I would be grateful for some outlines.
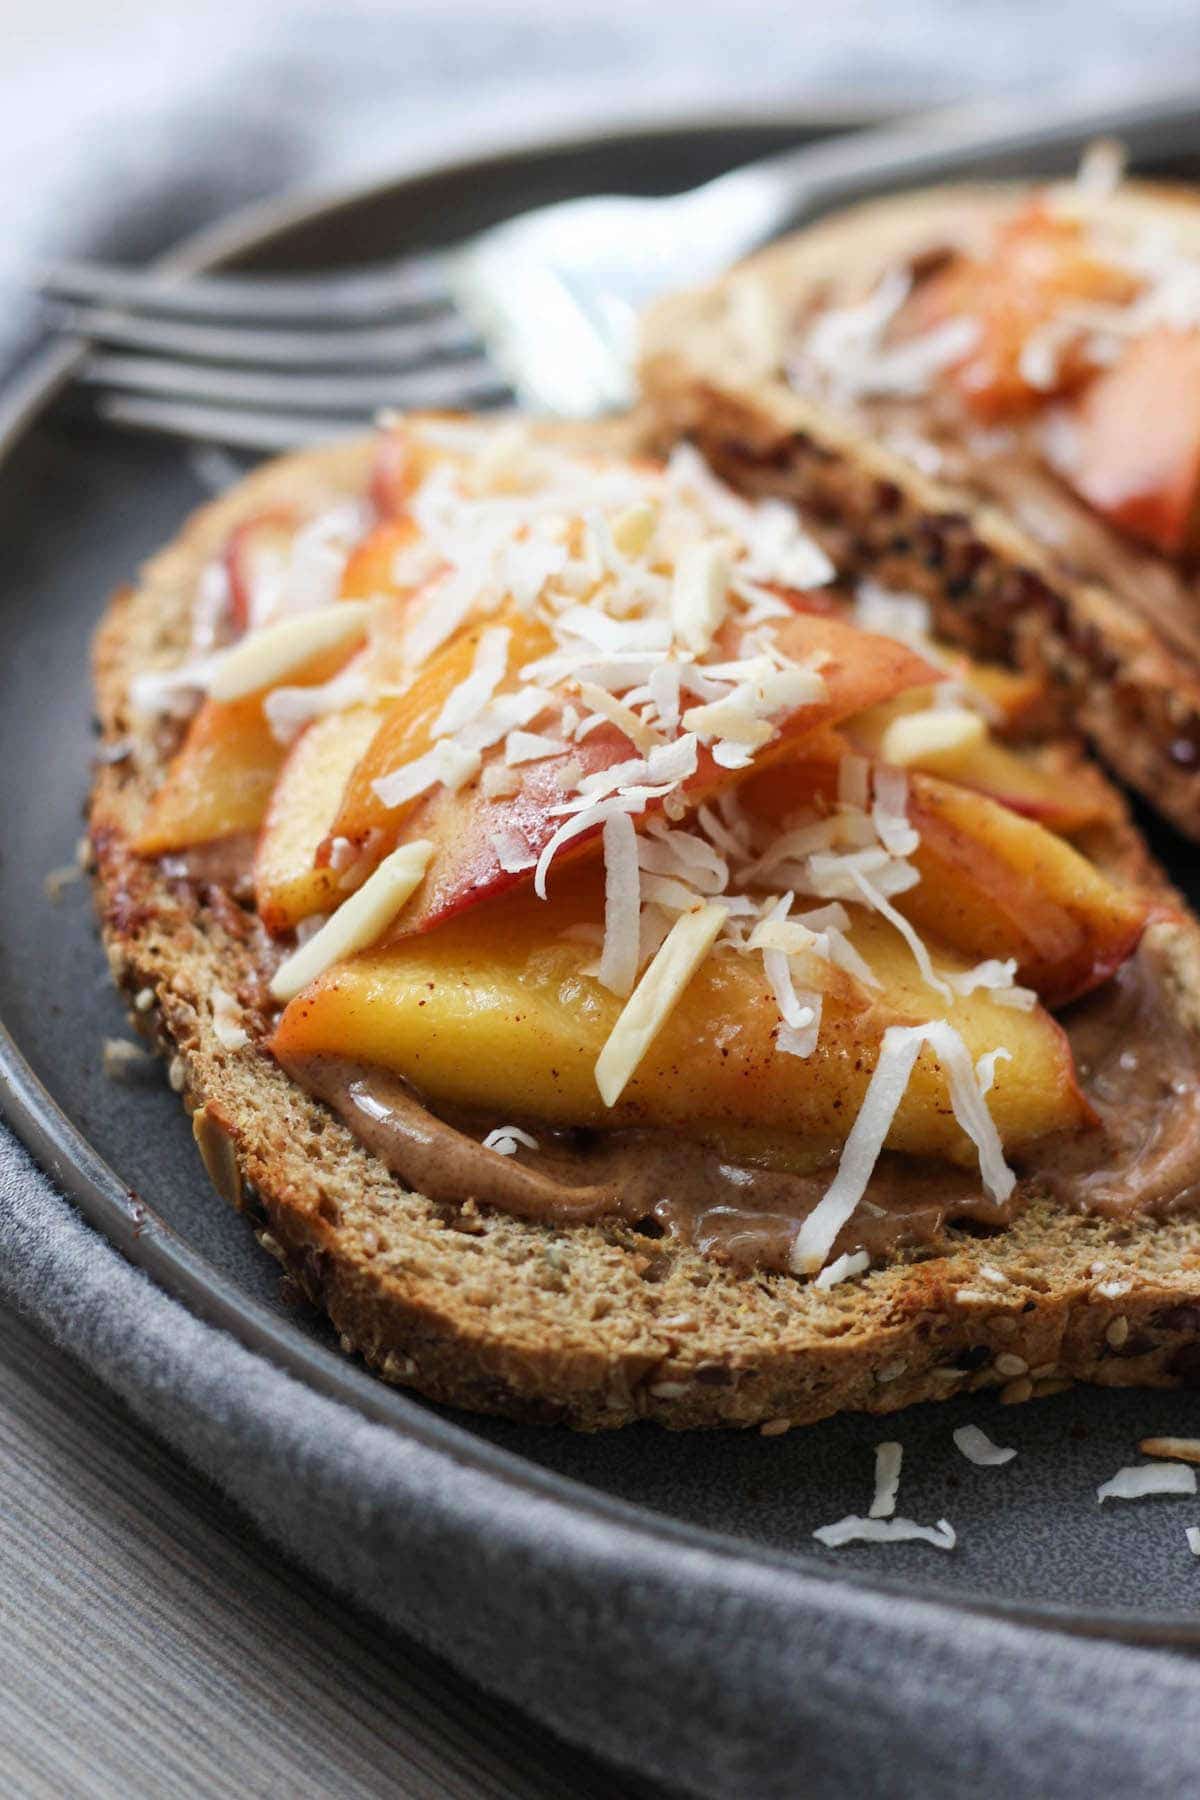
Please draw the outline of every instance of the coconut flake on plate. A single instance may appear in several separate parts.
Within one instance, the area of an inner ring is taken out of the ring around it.
[[[894,1516],[899,1486],[903,1454],[902,1444],[895,1441],[883,1441],[875,1446],[875,1490],[868,1516],[873,1520],[888,1518]]]
[[[997,1446],[981,1428],[973,1424],[968,1424],[954,1430],[952,1434],[953,1442],[967,1460],[978,1466],[1000,1466],[1014,1459],[1018,1453],[1015,1448]]]
[[[1162,1461],[1124,1467],[1097,1489],[1097,1499],[1102,1504],[1109,1499],[1135,1499],[1160,1495],[1195,1495],[1198,1489],[1195,1468],[1179,1462]]]
[[[866,1518],[850,1515],[834,1523],[817,1528],[812,1535],[828,1548],[840,1548],[853,1543],[878,1543],[912,1541],[923,1541],[945,1551],[954,1550],[957,1540],[956,1533],[948,1521],[942,1518],[935,1526],[926,1526],[904,1518]]]

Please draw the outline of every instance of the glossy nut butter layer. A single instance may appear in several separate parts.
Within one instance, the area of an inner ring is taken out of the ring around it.
[[[664,465],[579,457],[518,426],[413,419],[384,435],[370,494],[312,518],[275,514],[244,522],[200,584],[193,652],[181,667],[145,672],[134,701],[178,721],[179,747],[145,819],[138,850],[248,895],[267,930],[263,977],[279,1006],[270,1049],[291,1076],[332,1107],[401,1180],[440,1201],[475,1200],[557,1224],[621,1217],[692,1240],[716,1256],[813,1275],[848,1253],[931,1242],[954,1220],[1002,1225],[1034,1190],[1090,1207],[1173,1203],[1194,1184],[1195,1051],[1165,1006],[1147,896],[1113,881],[1083,853],[1114,821],[1115,800],[1069,745],[1026,742],[1040,700],[1035,680],[972,663],[933,640],[922,604],[836,571],[783,503],[741,501],[685,446]],[[1168,1061],[1173,1128],[1163,1126]]]

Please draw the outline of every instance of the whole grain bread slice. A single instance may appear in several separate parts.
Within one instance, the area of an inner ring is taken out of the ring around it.
[[[886,268],[914,264],[948,246],[975,247],[1034,190],[1023,185],[946,186],[860,204],[779,242],[705,289],[673,295],[653,306],[643,323],[640,378],[663,443],[691,437],[726,480],[750,493],[781,495],[800,504],[835,560],[850,554],[886,586],[920,594],[930,602],[941,633],[980,655],[1050,673],[1069,723],[1086,733],[1109,767],[1191,837],[1200,837],[1200,580],[1094,517],[1045,471],[1023,511],[1011,492],[935,469],[914,433],[887,434],[887,408],[833,401],[788,376],[798,323],[836,288],[872,282]],[[1108,197],[1071,189],[1069,205],[1122,239],[1167,226],[1181,252],[1200,261],[1200,202],[1191,191],[1128,183]],[[1080,536],[1065,552],[1057,523],[1066,516]]]
[[[781,1274],[744,1274],[619,1222],[555,1229],[475,1206],[445,1207],[404,1189],[334,1115],[288,1080],[262,1045],[269,1023],[256,952],[258,920],[223,888],[189,883],[132,854],[129,844],[176,739],[171,727],[152,734],[128,702],[133,674],[182,658],[195,579],[236,522],[277,504],[313,511],[366,485],[370,447],[355,445],[280,459],[204,510],[109,608],[94,645],[98,713],[107,757],[97,768],[90,812],[99,917],[112,971],[137,1027],[164,1053],[209,1175],[311,1302],[329,1313],[346,1353],[361,1355],[382,1377],[442,1402],[518,1418],[597,1430],[648,1417],[672,1428],[800,1424],[849,1408],[883,1412],[967,1390],[996,1387],[1005,1401],[1051,1392],[1076,1379],[1113,1386],[1200,1383],[1200,1219],[1114,1221],[1070,1213],[1037,1199],[1012,1228],[984,1239],[952,1230],[945,1254],[900,1256],[857,1281],[823,1290]],[[1200,950],[1194,925],[1156,925],[1180,1016],[1200,1029]],[[1114,871],[1139,882],[1152,875],[1137,833],[1122,823],[1090,848]],[[250,1041],[231,1050],[213,1016],[217,990],[232,996]]]

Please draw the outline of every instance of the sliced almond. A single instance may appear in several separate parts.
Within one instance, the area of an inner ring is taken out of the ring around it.
[[[226,703],[278,684],[316,654],[365,637],[371,610],[370,602],[343,601],[289,618],[250,634],[216,660],[206,684],[210,698]]]
[[[730,560],[723,546],[710,539],[684,547],[679,556],[675,571],[671,596],[672,627],[677,638],[696,655],[703,655],[709,648],[725,617],[729,604]]]
[[[614,544],[621,554],[633,558],[640,557],[648,547],[657,523],[657,511],[649,501],[634,501],[612,520],[611,525]]]
[[[1153,1458],[1173,1460],[1200,1465],[1200,1438],[1152,1437],[1139,1442],[1138,1448],[1141,1453]]]
[[[932,764],[949,765],[965,751],[983,741],[986,735],[985,722],[980,714],[967,708],[932,708],[919,712],[899,715],[888,724],[880,742],[880,757],[883,762],[898,767]]]
[[[269,985],[272,997],[287,1003],[328,968],[376,941],[419,886],[435,848],[431,841],[421,840],[400,847],[387,856],[361,888],[342,904],[324,925],[282,964]]]
[[[595,1076],[604,1103],[609,1107],[615,1104],[722,929],[727,916],[725,908],[712,903],[680,917],[670,931],[625,1006],[596,1063]]]

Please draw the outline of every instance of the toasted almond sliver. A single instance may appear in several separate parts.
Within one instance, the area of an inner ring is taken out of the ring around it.
[[[879,753],[884,763],[898,767],[906,767],[927,760],[950,759],[983,740],[986,735],[985,723],[979,713],[962,708],[932,708],[918,713],[901,714],[889,723],[880,742]]]
[[[1200,1438],[1152,1437],[1140,1441],[1138,1446],[1139,1452],[1152,1458],[1175,1460],[1200,1465]]]
[[[365,635],[371,610],[370,602],[343,601],[289,618],[251,633],[217,659],[207,682],[208,695],[214,700],[229,702],[277,684],[313,656]]]
[[[720,542],[706,540],[685,547],[677,559],[671,594],[672,622],[676,637],[698,656],[708,650],[724,619],[729,606],[730,558]]]
[[[724,906],[710,904],[679,916],[627,1002],[595,1065],[595,1077],[605,1106],[614,1105],[725,924],[727,915]]]
[[[350,896],[325,924],[281,965],[270,984],[271,996],[286,1003],[333,964],[374,943],[418,887],[435,849],[428,839],[404,845],[387,856],[359,890]]]

